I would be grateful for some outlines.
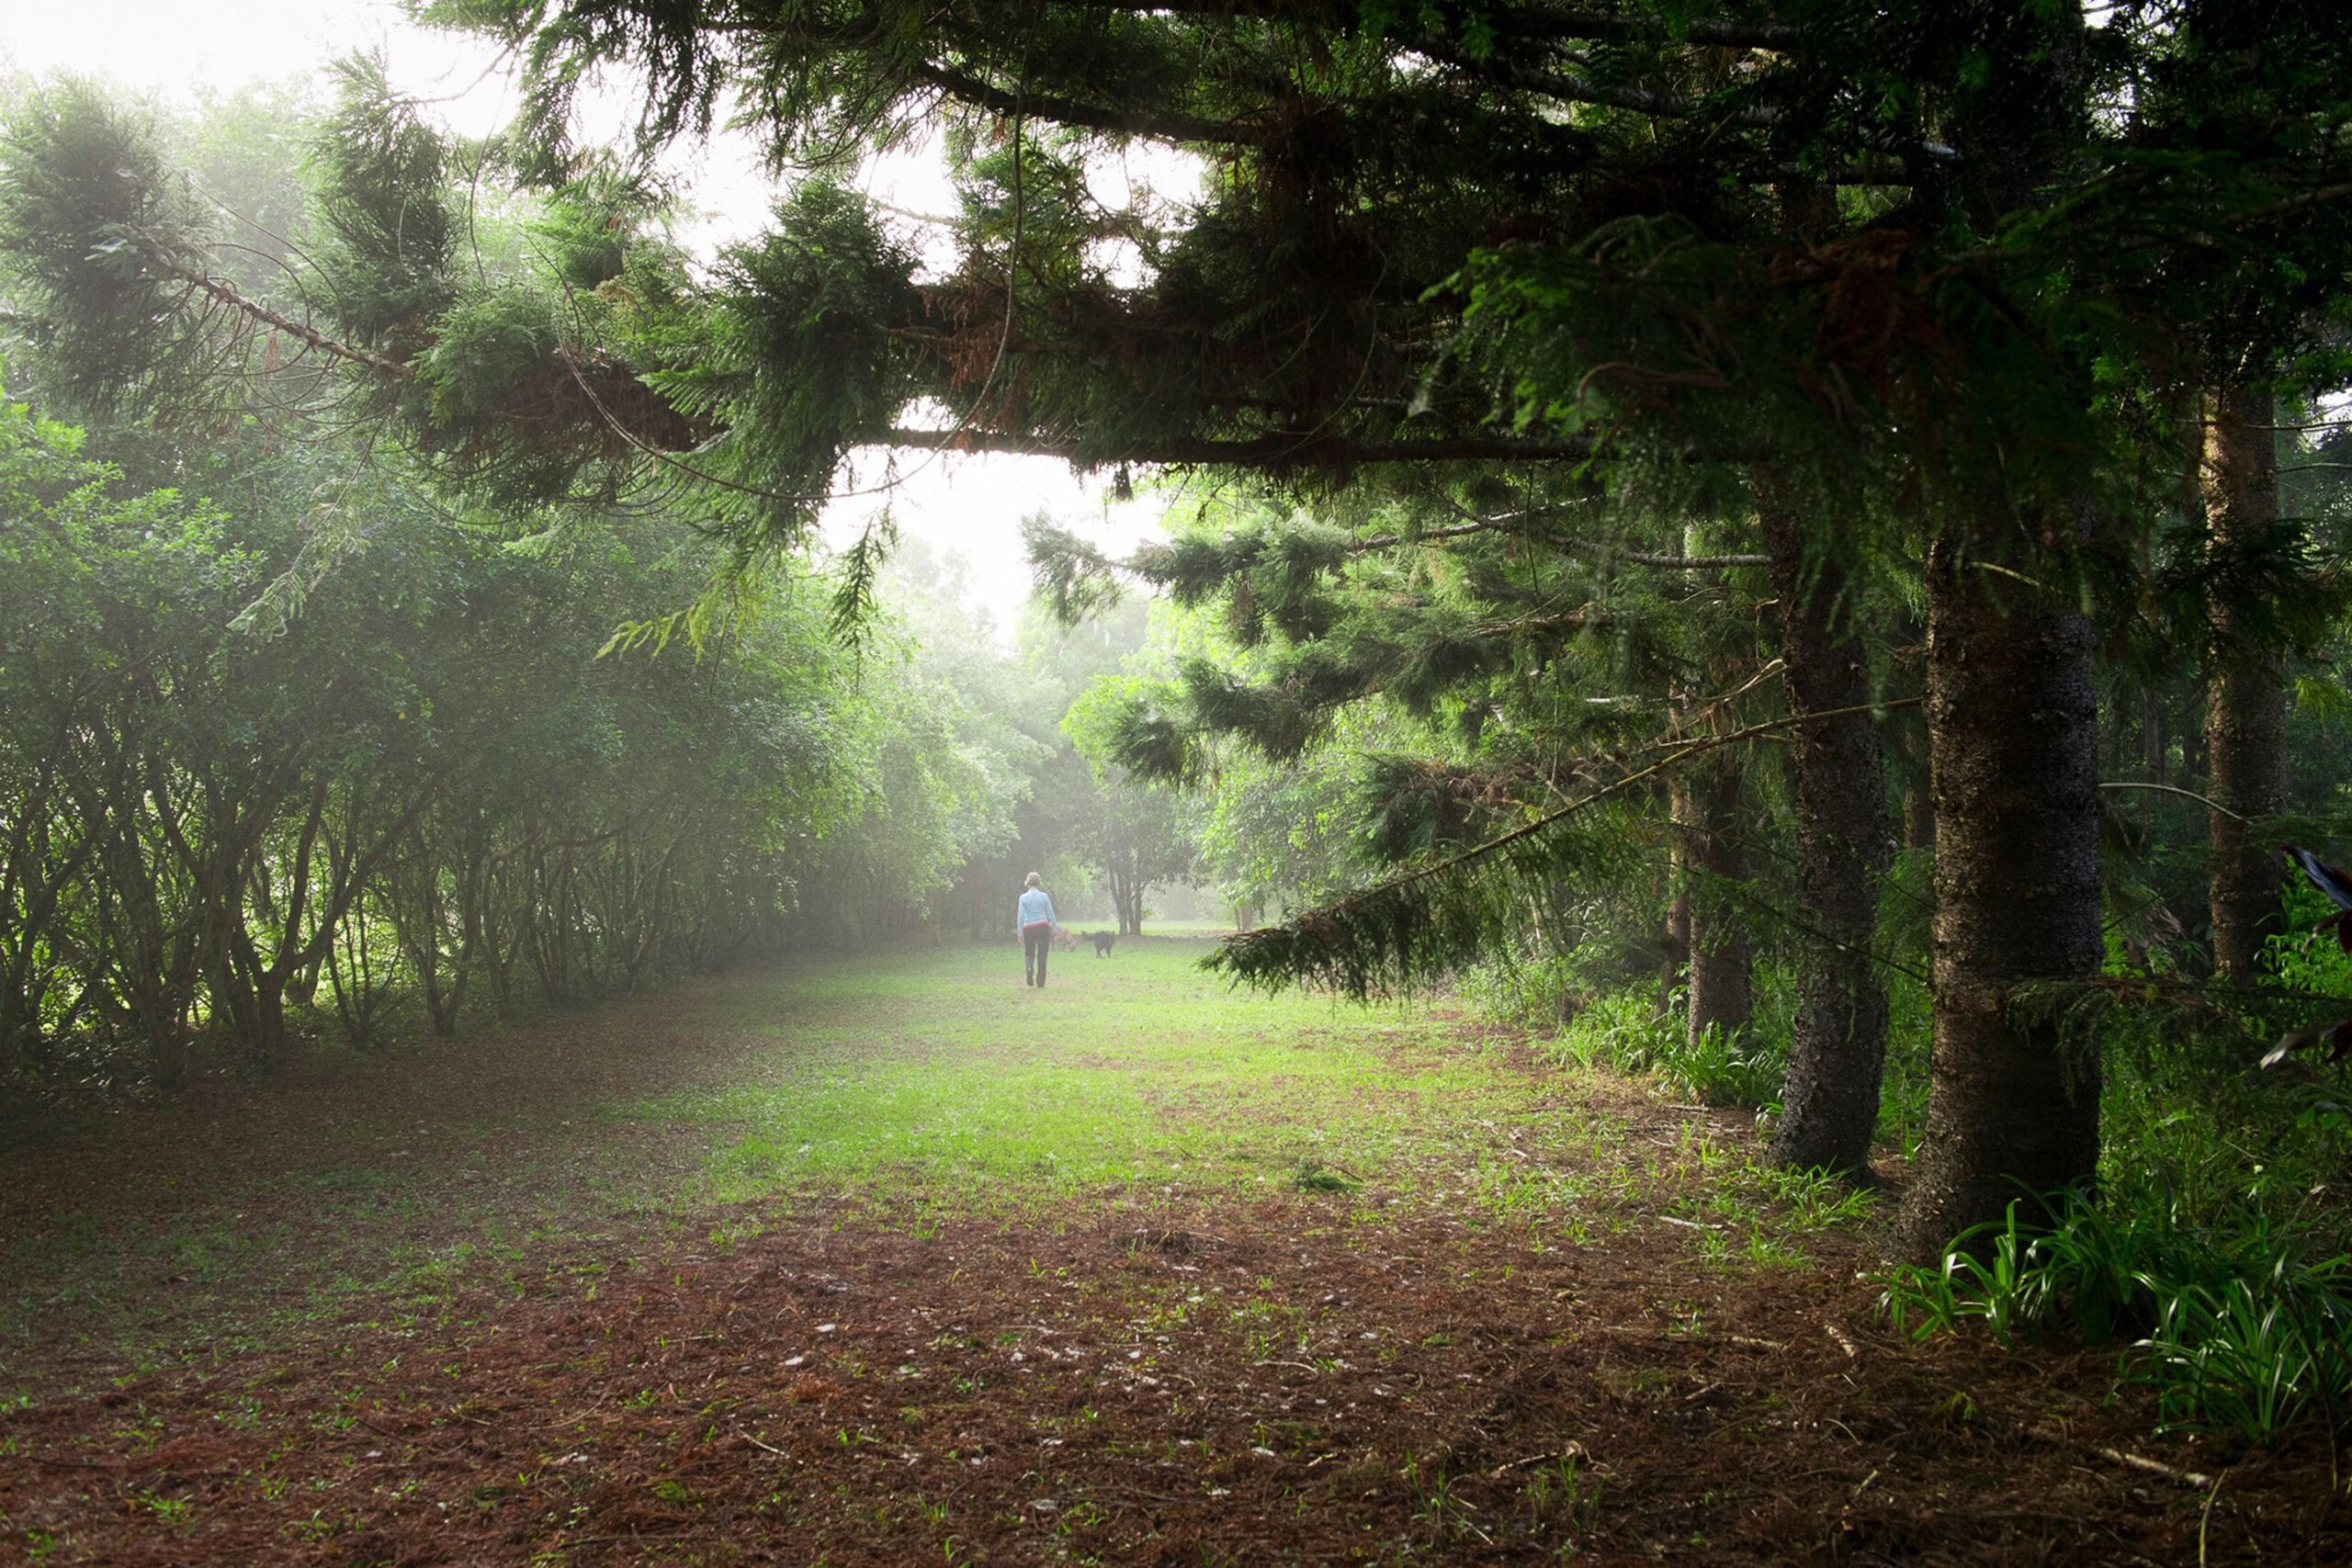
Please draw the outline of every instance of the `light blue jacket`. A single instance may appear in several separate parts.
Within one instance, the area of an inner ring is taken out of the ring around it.
[[[1017,904],[1016,927],[1023,928],[1042,921],[1058,924],[1050,897],[1042,888],[1027,888],[1020,895]]]

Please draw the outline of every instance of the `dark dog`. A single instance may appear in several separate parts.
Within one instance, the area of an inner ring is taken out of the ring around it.
[[[1110,931],[1088,933],[1098,957],[1107,957],[1117,939],[1117,933]]]

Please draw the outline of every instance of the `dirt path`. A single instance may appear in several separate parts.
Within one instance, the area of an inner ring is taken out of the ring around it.
[[[1173,948],[1033,1005],[994,994],[993,953],[771,973],[514,1035],[441,1078],[424,1058],[294,1086],[54,1141],[2,1183],[11,1220],[71,1202],[79,1240],[17,1238],[13,1261],[95,1304],[79,1345],[58,1344],[65,1306],[24,1312],[17,1405],[0,1420],[0,1560],[119,1563],[1537,1562],[2193,1562],[2352,1561],[2352,1513],[2322,1450],[2238,1457],[2145,1438],[2146,1410],[2113,1391],[2114,1358],[1901,1341],[1873,1316],[1869,1229],[1758,1185],[1744,1130],[1724,1118],[1448,1041],[1438,1022],[1225,998],[1196,986]],[[280,1279],[281,1243],[247,1244],[229,1277],[141,1291],[92,1261],[237,1214],[285,1214],[309,1203],[304,1233],[371,1275],[324,1293]],[[241,1310],[262,1321],[216,1359],[174,1338]],[[426,1280],[396,1264],[411,1245],[446,1261]]]

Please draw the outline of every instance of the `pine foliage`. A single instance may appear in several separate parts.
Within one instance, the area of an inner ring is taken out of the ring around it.
[[[201,288],[209,224],[184,178],[165,164],[152,119],[107,99],[90,85],[68,81],[30,94],[0,139],[0,231],[8,236],[1,263],[19,304],[13,326],[25,336],[44,378],[79,405],[106,415],[164,405],[216,407],[222,393],[216,378],[223,348],[242,341],[251,325]]]
[[[455,299],[458,218],[447,185],[450,152],[441,135],[423,122],[417,107],[391,91],[381,57],[356,55],[335,62],[338,105],[321,128],[313,154],[317,247],[325,316],[348,341],[406,361],[432,339],[435,319]]]

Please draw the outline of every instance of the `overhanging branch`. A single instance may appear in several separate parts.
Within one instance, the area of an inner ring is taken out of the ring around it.
[[[255,323],[269,326],[325,355],[365,367],[396,379],[410,379],[415,374],[412,367],[340,342],[245,295],[232,286],[178,260],[161,245],[150,243],[143,252],[156,265],[206,296]]]
[[[1653,14],[1525,8],[1481,9],[1481,18],[1503,40],[1525,39],[1672,42],[1719,48],[1789,50],[1804,40],[1803,29],[1786,23],[1719,18],[1673,18]],[[1327,0],[1076,0],[1080,8],[1138,14],[1162,13],[1230,21],[1238,18],[1265,21],[1295,20],[1329,25],[1332,9]]]
[[[1585,440],[1464,435],[1406,440],[1363,440],[1322,433],[1227,439],[1176,435],[1102,443],[1045,434],[991,430],[929,431],[897,427],[873,437],[872,444],[916,449],[1008,453],[1053,457],[1091,467],[1125,463],[1280,468],[1321,467],[1344,468],[1397,462],[1582,462],[1596,455],[1597,444]]]
[[[1041,94],[1019,96],[993,86],[970,73],[926,63],[912,67],[910,74],[956,100],[1008,118],[1021,116],[1121,135],[1142,136],[1175,143],[1254,145],[1264,139],[1239,121],[1218,121],[1199,117],[1146,110],[1125,110],[1090,104],[1064,96]]]
[[[1487,861],[1555,827],[1567,818],[1706,753],[1729,746],[1830,719],[1860,714],[1876,714],[1894,707],[1920,705],[1922,699],[1912,698],[1781,717],[1719,735],[1698,738],[1677,747],[1668,757],[1577,797],[1520,826],[1423,867],[1397,874],[1307,911],[1295,920],[1227,940],[1207,964],[1241,979],[1264,980],[1263,973],[1252,974],[1248,956],[1253,948],[1271,950],[1296,942],[1308,922],[1329,922],[1338,913],[1360,908]]]

